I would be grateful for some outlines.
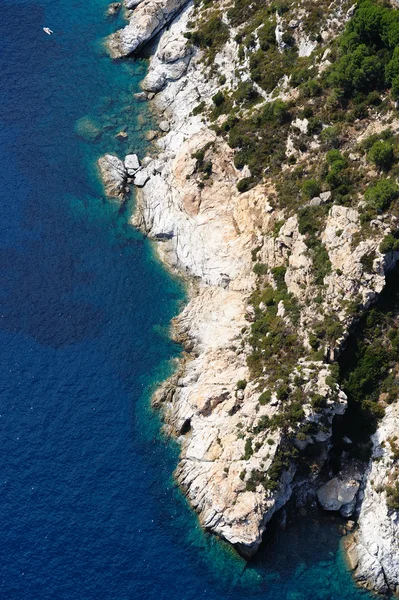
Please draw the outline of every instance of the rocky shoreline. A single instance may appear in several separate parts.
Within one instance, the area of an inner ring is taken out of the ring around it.
[[[299,336],[309,346],[310,325],[318,308],[312,302],[312,263],[296,216],[289,217],[269,200],[275,192],[269,180],[241,194],[236,187],[244,173],[233,165],[233,151],[222,137],[218,136],[201,113],[196,114],[198,105],[211,106],[222,76],[228,87],[237,85],[237,43],[231,38],[215,56],[219,77],[209,75],[203,64],[201,51],[187,44],[185,34],[193,17],[194,4],[183,0],[144,0],[134,3],[125,0],[129,25],[109,37],[107,44],[113,59],[134,53],[163,29],[157,40],[146,77],[142,83],[143,99],[148,99],[159,119],[162,135],[155,143],[156,152],[140,161],[136,155],[128,155],[123,161],[109,154],[98,161],[107,196],[122,202],[132,183],[136,186],[136,206],[131,222],[155,241],[159,256],[166,266],[193,282],[189,303],[173,322],[174,335],[186,348],[177,372],[156,391],[152,402],[162,409],[167,428],[182,445],[176,477],[204,527],[233,544],[242,555],[251,556],[258,549],[270,518],[288,502],[294,491],[306,485],[309,496],[327,510],[340,511],[344,517],[358,517],[358,529],[352,537],[349,552],[357,581],[380,592],[399,590],[399,556],[396,539],[398,514],[388,511],[382,486],[376,498],[375,481],[383,482],[388,478],[391,462],[372,459],[365,472],[359,465],[343,464],[339,472],[326,474],[325,467],[331,444],[332,420],[346,411],[346,396],[331,379],[330,363],[299,358],[292,370],[291,380],[301,378],[302,391],[310,399],[304,405],[305,423],[311,433],[296,435],[293,446],[300,454],[317,447],[318,458],[313,458],[312,471],[306,480],[296,478],[296,461],[290,461],[281,472],[276,487],[259,485],[256,475],[271,472],[287,446],[284,426],[268,431],[265,425],[281,414],[283,402],[273,393],[269,402],[260,404],[258,383],[251,380],[247,359],[250,350],[242,334],[256,314],[250,299],[258,284],[253,261],[268,265],[269,272],[284,265],[286,289],[300,304]],[[355,318],[342,308],[342,298],[360,301],[364,310],[374,301],[385,285],[385,273],[396,263],[398,253],[381,254],[380,242],[395,227],[396,219],[383,216],[373,223],[374,235],[353,247],[353,241],[360,231],[359,212],[354,208],[332,205],[321,237],[333,268],[325,278],[325,304],[344,328],[339,346],[329,348],[333,362]],[[374,439],[374,453],[397,426],[394,410],[388,410]],[[323,411],[316,410],[310,401],[315,395],[325,398]],[[365,257],[373,255],[373,273],[366,273],[363,264]],[[282,303],[278,306],[280,317],[291,323]],[[315,203],[328,202],[329,194],[311,199]],[[280,97],[290,97],[291,90],[282,90]],[[399,132],[399,121],[392,126]]]

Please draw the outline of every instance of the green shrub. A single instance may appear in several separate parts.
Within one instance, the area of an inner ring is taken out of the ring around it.
[[[392,179],[381,179],[376,183],[369,186],[365,193],[365,198],[372,208],[373,208],[379,212],[382,212],[388,209],[393,201],[399,196],[399,187]]]
[[[366,273],[372,273],[374,272],[373,265],[376,255],[375,251],[372,251],[367,254],[363,255],[360,261],[363,267],[363,268]]]
[[[252,440],[251,438],[247,438],[245,443],[244,454],[243,460],[249,460],[253,454]]]
[[[286,267],[284,266],[280,266],[278,267],[274,267],[271,271],[272,274],[275,280],[277,287],[278,290],[281,290],[286,291],[287,289],[285,281]]]
[[[245,380],[239,380],[238,382],[237,380],[236,389],[239,390],[243,390],[245,389],[247,385],[247,381]]]
[[[270,390],[266,390],[259,396],[258,400],[261,405],[265,405],[269,403],[271,400],[271,394]]]
[[[266,264],[257,262],[255,265],[254,264],[253,271],[256,275],[261,276],[259,275],[264,275],[268,272],[268,268]]]
[[[208,19],[206,18],[199,23],[197,30],[190,32],[186,32],[185,36],[195,45],[196,45],[203,49],[212,49],[213,53],[222,47],[226,43],[229,38],[229,28],[218,15],[212,14]]]
[[[283,384],[278,387],[276,393],[278,401],[279,400],[284,400],[288,398],[290,390],[289,386],[287,384]]]
[[[305,198],[312,199],[313,197],[317,197],[320,194],[321,190],[321,186],[319,182],[317,180],[313,179],[307,179],[309,180],[305,180],[302,186],[302,193]]]
[[[241,193],[243,193],[247,191],[256,185],[256,180],[252,177],[246,177],[238,181],[237,186],[237,190]]]
[[[224,94],[220,91],[218,91],[212,98],[213,103],[218,107],[219,106],[224,102],[225,102],[225,98]]]
[[[372,146],[367,154],[367,158],[372,162],[379,168],[385,170],[389,170],[391,167],[395,159],[393,146],[389,142],[381,140],[377,140]]]
[[[311,404],[313,408],[317,411],[326,407],[327,403],[326,398],[323,396],[319,394],[313,394],[311,398]]]
[[[395,233],[386,235],[380,245],[379,249],[381,253],[385,254],[391,251],[399,251],[399,231],[395,232]]]

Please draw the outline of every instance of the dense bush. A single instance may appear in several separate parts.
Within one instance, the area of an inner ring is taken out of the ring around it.
[[[385,254],[391,251],[399,251],[399,231],[395,232],[395,233],[385,236],[380,245],[379,249],[381,253]]]
[[[238,181],[237,186],[238,191],[241,193],[245,192],[252,188],[258,182],[252,177],[247,177]]]
[[[369,151],[367,155],[368,159],[372,162],[379,168],[385,170],[389,170],[395,160],[393,147],[388,141],[378,140],[372,146]]]
[[[185,35],[192,43],[203,49],[211,49],[214,53],[225,44],[229,38],[229,30],[227,26],[218,15],[214,14],[207,18],[206,18],[200,22],[196,30],[192,32],[188,31]]]
[[[218,91],[212,98],[212,100],[215,105],[215,106],[219,106],[225,101],[225,97],[223,93],[220,91]]]
[[[329,86],[340,89],[347,98],[352,97],[357,94],[366,94],[371,91],[393,86],[396,91],[399,87],[397,79],[399,72],[399,54],[396,48],[399,42],[399,13],[390,7],[371,0],[366,0],[361,3],[354,16],[348,23],[339,43],[339,57],[335,64],[330,70],[326,78]]]
[[[396,199],[399,195],[399,187],[395,182],[390,179],[381,179],[376,183],[369,186],[365,193],[365,198],[372,208],[374,208],[378,212],[382,212],[388,209],[395,198]]]
[[[225,128],[228,133],[228,144],[236,150],[234,161],[236,168],[241,169],[247,164],[253,177],[253,182],[247,182],[247,186],[262,179],[266,167],[273,168],[279,168],[285,159],[285,134],[288,130],[290,118],[290,114],[287,105],[279,100],[273,103],[267,103],[263,109],[255,114],[239,120],[234,118],[229,120]],[[244,186],[239,191],[247,191]]]
[[[320,182],[314,179],[307,179],[309,180],[305,180],[302,186],[302,193],[305,198],[312,199],[313,197],[317,197],[319,195],[321,191],[321,187]]]

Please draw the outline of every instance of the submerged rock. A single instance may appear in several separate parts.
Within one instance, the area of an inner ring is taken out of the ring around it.
[[[85,116],[77,120],[75,124],[75,131],[80,137],[89,142],[97,141],[101,137],[102,133],[102,129],[98,122],[93,119],[89,117]]]
[[[107,12],[107,16],[112,16],[116,15],[119,11],[121,7],[121,3],[117,2],[112,2],[108,7]]]
[[[122,141],[123,141],[127,140],[128,137],[128,133],[125,131],[121,131],[117,133],[115,137],[119,140]]]

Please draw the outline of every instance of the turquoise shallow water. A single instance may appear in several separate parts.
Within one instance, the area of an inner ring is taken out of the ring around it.
[[[2,285],[0,291],[0,599],[5,600],[78,600],[186,599],[233,600],[248,596],[265,599],[357,599],[367,595],[355,588],[338,549],[339,539],[330,522],[319,524],[305,518],[280,537],[248,566],[228,548],[203,532],[170,477],[177,458],[177,448],[159,434],[159,420],[148,408],[149,391],[154,382],[167,374],[180,349],[167,338],[167,325],[184,298],[183,290],[153,258],[149,243],[126,223],[128,211],[103,199],[94,164],[103,151],[144,150],[143,128],[151,126],[145,105],[133,103],[132,96],[145,72],[144,62],[111,62],[101,48],[101,39],[117,25],[104,19],[105,1],[0,0],[0,71],[2,86],[0,101],[0,260]],[[78,120],[88,117],[103,133],[86,140],[76,134]],[[128,124],[129,141],[117,142],[115,134]],[[56,32],[51,38],[42,33],[45,24]]]

